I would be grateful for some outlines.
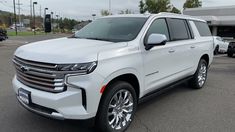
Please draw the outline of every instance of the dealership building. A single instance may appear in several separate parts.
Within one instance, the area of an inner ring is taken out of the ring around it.
[[[222,6],[220,7],[207,7],[193,8],[184,10],[183,14],[188,15],[195,16],[202,19],[206,20],[208,24],[210,27],[211,31],[214,36],[219,36],[224,37],[235,38],[235,6]]]

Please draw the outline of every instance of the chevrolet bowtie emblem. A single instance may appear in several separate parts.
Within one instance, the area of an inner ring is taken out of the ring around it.
[[[22,72],[25,72],[29,71],[29,67],[25,66],[21,66],[20,68]]]

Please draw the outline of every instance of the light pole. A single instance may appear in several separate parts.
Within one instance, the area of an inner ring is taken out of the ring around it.
[[[21,7],[22,3],[21,5],[20,0],[18,0],[18,4],[17,2],[18,7],[18,11],[19,25],[19,32],[21,29],[22,24],[21,17]]]
[[[17,26],[16,19],[17,19],[16,16],[16,11],[15,4],[15,0],[13,0],[14,10],[14,17],[15,21],[14,19],[15,27],[15,31],[17,36],[18,34],[17,30]]]
[[[109,15],[111,15],[111,0],[109,0]]]
[[[32,27],[33,21],[33,17],[32,13],[33,15],[32,10],[32,0],[30,0],[30,26],[31,30],[33,26]]]
[[[37,3],[38,2],[33,2],[33,17],[34,21],[33,19],[34,22],[33,27],[34,31],[34,35],[36,35],[36,28],[35,15],[35,6]]]
[[[51,12],[51,21],[52,25],[51,23],[52,27],[52,31],[54,34],[54,29],[53,20],[53,16],[54,12]]]
[[[44,8],[44,12],[43,23],[43,28],[45,32],[45,20],[46,12],[48,9],[49,8]]]
[[[32,19],[32,0],[30,0],[30,11],[31,21]]]
[[[59,33],[59,15],[56,15],[57,19],[57,29]]]

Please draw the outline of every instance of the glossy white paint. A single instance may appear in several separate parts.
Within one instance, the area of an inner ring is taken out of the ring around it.
[[[219,52],[223,53],[227,52],[229,43],[225,41],[220,37],[216,36],[214,36],[214,39],[215,49],[218,45],[219,49]]]
[[[148,39],[147,42],[147,44],[151,44],[149,45],[153,44],[154,45],[159,44],[163,42],[166,42],[167,41],[167,37],[165,35],[159,34],[151,34]]]
[[[194,74],[197,68],[198,63],[201,57],[206,53],[209,57],[209,64],[211,64],[213,57],[213,41],[212,37],[201,37],[198,32],[196,27],[193,21],[190,22],[195,38],[190,40],[177,41],[167,42],[166,45],[154,47],[150,50],[145,50],[144,39],[146,33],[151,23],[156,19],[164,17],[167,18],[177,18],[201,21],[201,20],[187,16],[179,15],[168,13],[159,13],[161,14],[145,15],[120,15],[123,17],[149,17],[142,29],[134,40],[127,42],[115,43],[103,41],[71,38],[63,38],[38,42],[20,47],[16,50],[15,55],[21,58],[34,61],[59,64],[76,63],[83,63],[87,62],[98,61],[98,65],[94,72],[87,75],[75,75],[67,77],[67,83],[72,84],[67,91],[57,94],[45,92],[28,87],[19,82],[15,77],[13,80],[13,87],[16,93],[19,88],[23,88],[31,92],[32,100],[33,102],[42,106],[55,109],[66,119],[87,119],[95,116],[98,109],[100,100],[102,95],[100,92],[101,88],[106,85],[115,78],[121,75],[128,74],[132,74],[137,77],[140,87],[140,93],[139,98],[150,92],[168,84]],[[78,88],[82,88],[86,91],[87,109],[84,108],[81,103],[81,90]],[[120,17],[120,16],[107,16],[110,17]]]

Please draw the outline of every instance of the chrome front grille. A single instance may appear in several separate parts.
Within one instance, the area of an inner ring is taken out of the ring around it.
[[[62,72],[57,71],[57,65],[53,64],[37,62],[26,60],[15,56],[13,59],[14,64],[16,69],[16,76],[19,81],[25,85],[30,87],[33,88],[45,91],[58,93],[64,91],[65,87],[64,80],[64,75],[66,75]]]

